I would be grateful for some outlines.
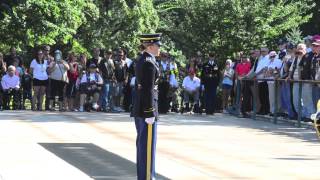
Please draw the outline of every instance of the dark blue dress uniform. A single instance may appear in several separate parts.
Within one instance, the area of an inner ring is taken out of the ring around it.
[[[148,129],[148,125],[145,121],[146,118],[155,117],[156,121],[152,125],[151,165],[150,173],[151,179],[155,179],[155,155],[156,139],[157,129],[158,109],[158,95],[157,82],[159,78],[159,67],[156,61],[155,57],[147,52],[144,52],[136,62],[135,76],[136,74],[135,90],[135,94],[133,98],[133,106],[131,116],[134,117],[137,133],[136,145],[137,147],[137,172],[138,180],[146,180],[147,168],[147,149]],[[147,35],[146,41],[142,40],[144,42],[152,40],[152,43],[161,36],[153,35]]]
[[[210,63],[210,61],[203,65],[201,76],[201,81],[204,86],[205,107],[205,109],[206,114],[214,114],[216,102],[216,91],[220,81],[220,72],[218,66],[215,62],[211,61]]]

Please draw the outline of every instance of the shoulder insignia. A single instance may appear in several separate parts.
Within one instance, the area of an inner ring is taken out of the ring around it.
[[[150,57],[146,57],[146,60],[149,61],[153,58]]]
[[[154,61],[152,57],[146,57],[146,61],[149,62],[154,63]]]

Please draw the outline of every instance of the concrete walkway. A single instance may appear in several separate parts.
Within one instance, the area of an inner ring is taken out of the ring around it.
[[[298,128],[287,124],[274,124],[267,122],[236,118],[231,116],[219,114],[212,116],[181,115],[169,114],[161,117],[158,128],[157,160],[156,167],[159,179],[199,180],[218,179],[320,179],[320,144],[313,129]],[[85,180],[89,179],[104,180],[118,179],[123,180],[136,179],[135,170],[135,129],[134,122],[125,114],[36,112],[26,111],[2,111],[0,115],[0,180]]]

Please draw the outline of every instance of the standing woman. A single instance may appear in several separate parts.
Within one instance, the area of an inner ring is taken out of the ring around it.
[[[232,60],[228,59],[226,62],[225,68],[223,72],[222,88],[223,94],[222,105],[223,109],[223,113],[227,113],[229,97],[230,97],[232,87],[233,83],[234,71],[232,67],[231,69],[232,64]]]
[[[30,67],[30,72],[33,76],[33,88],[34,94],[32,100],[32,110],[37,110],[42,111],[42,109],[43,99],[45,94],[48,81],[48,75],[47,70],[48,64],[47,60],[44,60],[44,56],[42,50],[38,50],[37,52],[37,56],[32,61]]]
[[[51,109],[49,110],[54,110],[54,104],[55,96],[58,96],[59,111],[64,111],[63,103],[64,99],[64,92],[67,82],[68,84],[68,80],[67,71],[69,70],[69,66],[67,62],[62,59],[62,53],[60,50],[56,50],[54,56],[54,61],[51,62],[49,66],[48,71],[50,74],[52,92],[51,93],[50,105]]]
[[[80,81],[83,75],[83,73],[84,75],[86,70],[87,56],[84,54],[80,54],[79,61],[77,67],[78,77],[76,81],[76,93],[74,101],[74,110],[77,111],[78,111],[78,110],[80,106],[80,94],[79,87]]]
[[[68,108],[68,110],[73,111],[75,110],[74,106],[74,102],[76,94],[76,82],[79,76],[77,58],[74,52],[71,52],[68,57],[68,63],[70,68],[67,73],[69,81],[68,85],[67,83],[66,93]]]

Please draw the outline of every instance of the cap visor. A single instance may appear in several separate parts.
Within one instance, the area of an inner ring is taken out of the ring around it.
[[[156,41],[158,42],[153,43],[159,46],[162,46],[162,43],[160,41]]]

